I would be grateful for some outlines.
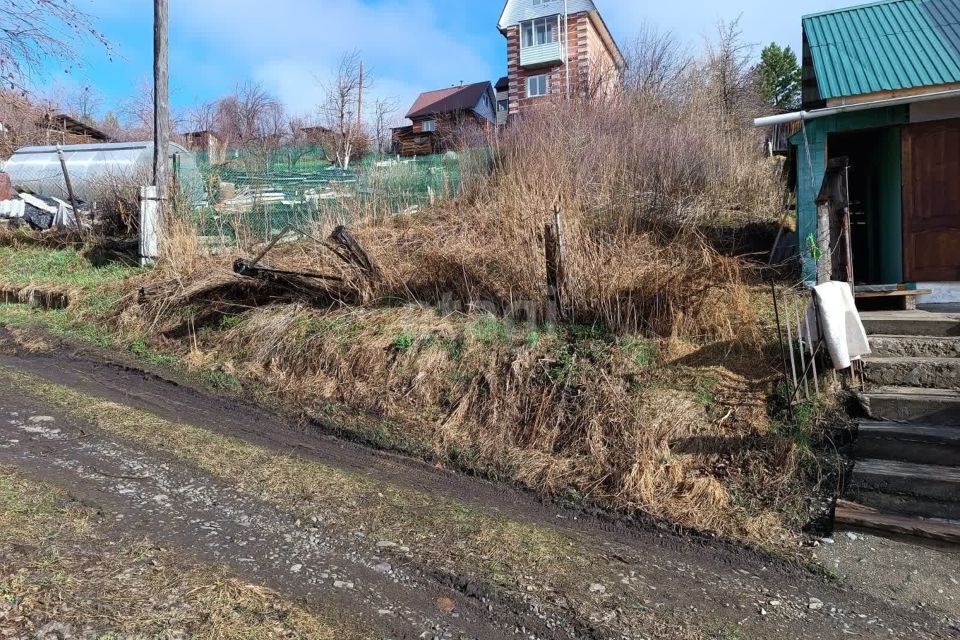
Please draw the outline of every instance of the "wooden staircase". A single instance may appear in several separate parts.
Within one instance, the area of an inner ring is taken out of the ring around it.
[[[868,418],[860,423],[858,436],[853,446],[854,466],[847,480],[846,499],[837,503],[836,523],[960,543],[960,314],[943,314],[920,311],[864,312],[862,318],[874,352],[866,361],[864,375],[867,390],[860,395],[863,408]]]

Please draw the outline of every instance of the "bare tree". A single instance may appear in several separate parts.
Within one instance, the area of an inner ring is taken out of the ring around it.
[[[75,3],[70,0],[4,0],[0,5],[0,76],[10,89],[24,91],[29,80],[38,73],[52,60],[69,67],[76,63],[75,44],[78,39],[94,39],[109,50],[110,46],[105,36],[93,27],[89,16],[75,7]]]
[[[48,109],[43,105],[38,104],[18,90],[0,90],[0,157],[8,157],[19,147],[45,143],[43,128],[39,124]]]
[[[368,79],[364,77],[362,61],[358,50],[341,56],[330,81],[324,85],[325,96],[320,108],[321,119],[330,131],[326,152],[332,161],[342,168],[348,168],[351,160],[367,140],[364,131],[361,112],[362,94],[369,89]]]
[[[126,139],[139,141],[152,140],[154,127],[154,114],[153,83],[152,79],[143,78],[138,84],[135,93],[122,102],[119,114],[124,123],[123,134]],[[185,121],[183,115],[176,111],[171,111],[171,131],[177,131],[181,129]]]
[[[708,43],[707,77],[709,86],[720,109],[722,115],[734,121],[740,121],[757,110],[761,101],[757,76],[752,61],[754,46],[744,41],[739,17],[731,22],[720,21],[717,26],[716,40]]]
[[[277,143],[276,136],[282,129],[283,109],[280,102],[274,97],[259,83],[247,82],[238,86],[233,94],[220,99],[217,103],[213,129],[226,141],[243,149],[250,147],[262,147],[271,140]]]
[[[394,98],[379,98],[374,102],[373,115],[373,135],[377,150],[377,153],[382,155],[386,149],[388,149],[392,141],[391,136],[391,125],[395,115],[399,107],[398,101]]]
[[[660,99],[669,99],[675,97],[682,85],[686,73],[692,64],[692,56],[680,43],[671,31],[662,31],[648,23],[643,23],[636,37],[625,48],[625,56],[627,60],[624,82],[626,89],[639,96]]]
[[[74,117],[88,124],[94,124],[97,118],[97,114],[103,106],[105,101],[102,94],[95,88],[88,85],[71,92],[68,96],[64,104],[67,111]]]

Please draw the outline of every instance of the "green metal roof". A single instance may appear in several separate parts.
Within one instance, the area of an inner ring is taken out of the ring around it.
[[[821,98],[826,99],[960,82],[960,0],[888,0],[881,2],[811,15],[803,17],[803,28],[810,50]]]

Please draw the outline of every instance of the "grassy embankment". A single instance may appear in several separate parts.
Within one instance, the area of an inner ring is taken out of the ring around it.
[[[151,362],[182,366],[223,390],[247,389],[302,414],[332,423],[349,437],[612,509],[641,512],[685,526],[773,546],[791,545],[808,516],[807,501],[820,479],[815,462],[818,421],[806,411],[795,421],[769,415],[778,370],[767,295],[743,260],[717,252],[711,238],[720,229],[735,231],[770,225],[780,217],[776,168],[758,155],[754,133],[733,128],[705,135],[696,103],[670,106],[626,103],[612,108],[546,111],[492,144],[493,166],[466,177],[464,195],[416,215],[363,218],[351,227],[377,267],[374,274],[353,268],[311,239],[277,249],[268,260],[278,267],[336,275],[342,280],[303,291],[283,291],[232,274],[233,255],[205,256],[190,231],[175,233],[155,271],[101,271],[102,282],[88,281],[78,258],[53,253],[69,267],[38,262],[16,277],[35,284],[79,280],[71,309],[44,314],[5,310],[3,320],[22,324],[40,316],[57,331],[124,348]],[[555,221],[554,207],[562,202],[564,322],[544,322],[544,225]],[[7,249],[0,257],[13,265],[24,258]],[[310,237],[322,237],[330,230],[317,228]]]

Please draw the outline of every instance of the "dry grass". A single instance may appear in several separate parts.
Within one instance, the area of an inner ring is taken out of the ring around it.
[[[627,100],[617,104],[556,105],[530,115],[493,141],[489,170],[469,172],[465,194],[418,215],[368,219],[350,228],[381,270],[372,282],[313,239],[280,246],[267,259],[275,267],[340,276],[343,283],[318,283],[307,292],[240,277],[231,272],[232,257],[203,257],[189,228],[175,230],[158,270],[132,281],[117,326],[152,337],[158,350],[176,351],[192,366],[265,388],[315,417],[337,405],[383,418],[387,426],[347,426],[366,440],[493,474],[545,492],[571,494],[614,508],[642,511],[686,526],[776,545],[793,538],[807,485],[800,462],[808,452],[771,426],[765,407],[775,374],[769,353],[770,334],[740,260],[717,252],[710,234],[780,219],[777,168],[759,155],[755,132],[737,126],[705,127],[702,103],[695,92],[669,104]],[[563,238],[565,323],[546,324],[544,226],[552,221],[559,206]],[[152,293],[144,302],[134,293],[144,285]]]
[[[99,429],[173,455],[224,482],[298,513],[303,522],[315,517],[322,527],[349,539],[357,539],[356,531],[366,532],[368,545],[384,539],[411,548],[412,554],[397,548],[377,551],[394,557],[397,563],[415,562],[481,585],[494,587],[517,599],[537,598],[545,608],[556,607],[607,631],[609,636],[636,636],[701,640],[700,620],[665,621],[641,602],[644,588],[620,583],[626,557],[632,559],[635,549],[616,548],[616,560],[610,560],[610,546],[596,547],[588,538],[478,509],[432,492],[425,493],[308,460],[274,452],[191,425],[172,422],[143,411],[92,397],[32,376],[0,369],[0,379],[24,384],[29,392],[93,424]],[[610,603],[594,596],[584,587],[595,582],[606,583],[623,598],[618,617],[607,616]]]
[[[73,503],[60,491],[22,479],[11,469],[0,467],[0,626],[15,637],[54,634],[99,637],[162,637],[176,633],[217,640],[283,638],[323,639],[362,638],[365,634],[314,614],[264,588],[239,581],[224,569],[187,564],[178,553],[158,548],[147,541],[117,541],[102,530],[96,510]]]

